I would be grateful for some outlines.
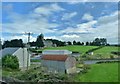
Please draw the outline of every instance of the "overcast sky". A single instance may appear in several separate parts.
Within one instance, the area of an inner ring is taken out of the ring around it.
[[[50,2],[15,2],[5,2],[2,5],[2,40],[5,41],[3,40],[19,39],[23,39],[24,42],[27,42],[27,36],[22,34],[24,32],[30,32],[34,33],[31,37],[31,41],[36,41],[37,36],[41,33],[43,33],[45,38],[49,38],[58,39],[64,41],[72,41],[74,40],[84,42],[88,41],[92,41],[97,37],[102,37],[107,38],[108,42],[114,44],[114,43],[118,43],[118,3],[112,2],[85,2],[87,3],[79,2],[54,2],[56,3]]]

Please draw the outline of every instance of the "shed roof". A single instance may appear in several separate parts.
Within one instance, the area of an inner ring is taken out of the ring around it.
[[[0,57],[4,56],[8,54],[12,54],[11,55],[15,53],[19,48],[19,47],[15,48],[5,48],[2,50],[0,50]]]
[[[71,51],[67,50],[45,50],[41,53],[44,55],[67,55],[73,53]]]
[[[42,58],[43,60],[47,60],[58,61],[64,61],[69,57],[66,55],[43,55]]]

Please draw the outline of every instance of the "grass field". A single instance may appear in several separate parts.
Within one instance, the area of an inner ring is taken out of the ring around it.
[[[105,46],[107,47],[104,47],[95,51],[94,52],[94,56],[98,56],[96,55],[98,54],[105,57],[110,57],[112,51],[113,52],[118,52],[118,47],[109,46]],[[115,56],[115,55],[114,54],[114,56]]]
[[[91,65],[91,69],[89,69],[87,73],[80,75],[81,74],[77,75],[74,79],[77,81],[84,82],[118,82],[118,64],[116,63],[112,63],[106,64],[108,63],[104,64],[95,64]]]
[[[110,46],[106,46],[104,47],[94,51],[94,55],[90,56],[89,54],[89,56],[93,58],[93,57],[97,58],[95,57],[100,58],[102,58],[100,59],[105,58],[110,58],[110,56],[114,54],[110,53],[114,51],[117,52],[118,52],[118,47]],[[43,50],[56,50],[60,49],[58,50],[66,49],[72,51],[76,51],[82,53],[82,55],[86,53],[84,52],[86,52],[91,49],[93,49],[98,47],[100,46],[82,46],[76,45],[73,45],[69,46],[58,47],[44,48]],[[115,57],[118,55],[114,55]],[[37,50],[40,51],[41,51],[41,50]]]
[[[102,59],[111,58],[111,56],[115,57],[119,57],[117,55],[110,53],[113,52],[118,52],[118,47],[112,46],[106,46],[97,50],[93,51],[95,53],[92,55],[86,55],[91,59]],[[61,50],[66,49],[71,51],[75,51],[81,53],[81,56],[85,55],[85,51],[86,52],[89,50],[94,49],[100,47],[98,46],[82,46],[76,45],[72,45],[70,46],[56,47],[45,48],[41,50],[41,49],[37,51],[48,50],[59,50],[57,49]]]
[[[81,46],[76,45],[72,46],[69,46],[57,47],[46,48],[45,50],[51,50],[62,49],[60,50],[65,49],[72,51],[76,51],[82,53],[84,53],[90,49],[97,48],[99,46]]]
[[[118,52],[118,47],[109,46],[105,46],[107,47],[104,47],[100,49],[95,51],[95,53],[102,53],[106,54],[107,53],[111,53],[113,51]]]

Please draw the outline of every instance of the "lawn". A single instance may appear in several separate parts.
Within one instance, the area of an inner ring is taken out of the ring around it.
[[[118,82],[118,63],[108,63],[110,64],[107,63],[105,64],[95,64],[91,65],[91,69],[89,69],[87,73],[83,74],[80,75],[79,73],[75,78],[76,81],[85,82]]]

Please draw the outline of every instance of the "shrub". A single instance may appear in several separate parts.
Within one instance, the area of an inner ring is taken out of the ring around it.
[[[110,59],[114,59],[114,56],[112,55],[110,55]]]
[[[85,64],[83,67],[83,69],[90,69],[90,65]]]
[[[66,74],[63,74],[59,76],[59,79],[62,80],[67,80],[68,78]]]
[[[18,58],[16,56],[10,55],[9,54],[3,57],[2,58],[2,67],[5,68],[18,69],[19,69],[19,65]]]

